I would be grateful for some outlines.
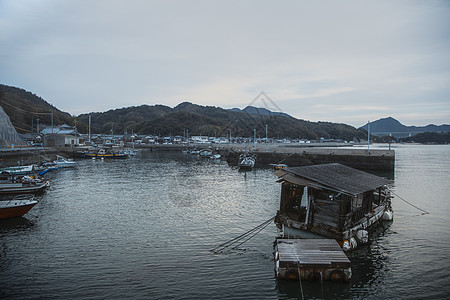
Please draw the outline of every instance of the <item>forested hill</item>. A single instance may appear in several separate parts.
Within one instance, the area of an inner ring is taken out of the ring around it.
[[[104,112],[91,113],[91,133],[120,134],[131,133],[167,136],[183,135],[188,130],[190,135],[228,136],[231,131],[232,136],[252,137],[255,129],[258,137],[265,137],[266,127],[270,138],[334,139],[353,140],[354,138],[364,139],[368,133],[363,129],[357,129],[349,125],[326,122],[311,122],[294,118],[290,116],[277,113],[266,113],[262,114],[260,109],[256,115],[245,111],[234,111],[212,106],[202,106],[184,102],[173,108],[162,105],[145,105],[116,109]],[[37,117],[41,118],[39,123],[50,125],[52,112],[55,126],[64,124],[73,125],[74,119],[69,113],[62,112],[41,98],[25,90],[0,84],[0,104],[11,119],[12,123],[18,132],[31,132],[32,123],[35,131]],[[77,117],[77,128],[80,133],[88,133],[89,114],[82,114]]]
[[[53,123],[61,125],[65,123],[69,125],[73,125],[73,119],[71,115],[59,110],[44,100],[34,94],[23,89],[0,84],[0,105],[9,117],[17,132],[22,133],[36,131],[36,126],[38,117],[40,123],[50,125],[52,116],[51,114],[53,111]]]
[[[395,134],[404,133],[405,135],[421,133],[428,132],[450,132],[450,125],[445,124],[443,125],[438,125],[430,124],[426,126],[406,126],[401,123],[397,120],[391,117],[387,117],[371,122],[370,127],[371,134],[380,135],[386,135],[391,133]],[[368,124],[361,127],[366,130],[368,129]]]
[[[162,136],[177,135],[183,135],[188,130],[190,135],[228,136],[231,130],[232,136],[252,137],[256,128],[258,137],[265,137],[266,124],[269,137],[278,138],[292,138],[315,139],[319,138],[353,140],[353,138],[361,139],[365,138],[367,134],[365,130],[355,128],[349,125],[326,122],[312,122],[296,119],[290,116],[274,115],[263,116],[251,114],[241,111],[226,110],[218,107],[197,105],[188,102],[184,102],[173,108],[161,105],[150,106],[146,105],[112,110],[102,113],[91,113],[91,131],[96,132],[108,133],[112,131],[116,133],[133,132],[139,134],[150,134]],[[79,115],[79,123],[88,124],[88,114]]]

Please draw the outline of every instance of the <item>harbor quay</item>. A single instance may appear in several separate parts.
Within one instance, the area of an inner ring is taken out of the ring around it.
[[[251,152],[257,156],[255,167],[260,168],[270,167],[271,164],[285,164],[289,166],[300,166],[330,163],[340,163],[359,170],[368,171],[393,172],[395,167],[395,151],[386,149],[365,149],[352,147],[348,144],[332,143],[302,144],[267,144],[263,143],[251,144],[247,143],[237,144],[207,144],[201,143],[179,144],[134,144],[128,143],[118,149],[129,148],[154,152],[177,151],[197,149],[209,149],[217,153],[221,154],[223,160],[227,161],[230,165],[237,165],[239,155],[245,152]],[[73,158],[79,157],[82,152],[88,149],[88,147],[15,147],[14,149],[8,148],[0,148],[0,158],[3,166],[10,166],[20,164],[38,163],[44,160],[49,160],[58,154]]]
[[[189,143],[191,144],[168,144],[136,145],[137,148],[149,149],[151,151],[180,151],[183,149],[210,149],[222,155],[222,159],[227,161],[231,165],[237,165],[240,153],[251,152],[257,156],[255,167],[260,168],[270,167],[271,164],[285,164],[289,166],[301,166],[330,163],[340,163],[359,170],[373,172],[379,172],[388,174],[393,174],[395,166],[395,151],[387,149],[366,149],[353,147],[347,143],[325,143],[291,144],[263,143],[251,144],[247,143],[217,144]]]

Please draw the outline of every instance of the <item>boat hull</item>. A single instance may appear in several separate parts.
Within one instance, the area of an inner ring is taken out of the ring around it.
[[[1,183],[0,186],[0,195],[4,195],[23,194],[30,194],[42,192],[50,186],[50,182],[48,181],[38,185],[33,185],[13,184],[9,184],[1,186]]]
[[[116,159],[123,159],[128,158],[128,155],[122,153],[116,154],[96,154],[88,153],[83,155],[85,156],[83,157],[90,158],[99,158]]]
[[[33,200],[12,200],[8,201],[0,201],[0,219],[5,219],[23,216],[37,204],[37,201]]]

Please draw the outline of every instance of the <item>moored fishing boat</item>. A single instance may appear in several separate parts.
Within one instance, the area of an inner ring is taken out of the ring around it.
[[[64,168],[74,167],[76,166],[76,162],[72,160],[69,160],[59,155],[57,155],[57,159],[54,162],[54,163],[57,167]]]
[[[26,198],[22,196],[17,196],[13,198],[8,200],[0,200],[0,219],[4,219],[23,216],[25,214],[38,203],[34,198]]]
[[[32,174],[35,172],[35,166],[33,165],[26,165],[24,166],[15,166],[2,168],[1,167],[0,172],[7,172],[11,174],[19,175],[23,175]]]
[[[288,167],[288,165],[279,163],[277,164],[270,164],[270,166],[272,166],[274,170],[278,170],[283,169]]]
[[[352,250],[360,243],[368,243],[368,229],[380,220],[392,220],[391,196],[388,188],[389,180],[336,163],[329,164],[287,168],[278,171],[277,175],[282,183],[280,205],[275,221],[280,231],[282,237],[307,238],[331,238],[336,240],[344,250]]]
[[[43,191],[50,186],[50,181],[43,180],[42,178],[35,176],[20,176],[8,173],[9,172],[2,172],[0,175],[0,195],[13,194],[25,194],[38,193]]]
[[[247,152],[245,153],[244,153],[239,156],[238,165],[239,169],[244,170],[249,170],[253,168],[255,166],[256,156],[253,154]]]
[[[97,150],[93,150],[86,152],[82,155],[82,157],[89,158],[97,158],[116,159],[122,159],[127,158],[130,156],[129,155],[123,152],[116,152],[109,149],[102,149],[104,148]]]

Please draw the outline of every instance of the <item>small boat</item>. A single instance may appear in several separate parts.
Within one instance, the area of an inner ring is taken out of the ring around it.
[[[201,158],[202,157],[206,157],[208,158],[213,156],[211,155],[213,155],[211,150],[205,149],[206,150],[201,150],[199,154]]]
[[[256,158],[257,157],[253,154],[249,153],[244,153],[239,156],[238,165],[238,167],[242,170],[248,170],[253,168],[255,164]]]
[[[71,160],[69,160],[61,156],[57,155],[57,159],[54,161],[54,165],[55,163],[56,167],[63,168],[74,167],[76,166],[76,162]]]
[[[274,170],[278,170],[283,169],[288,167],[288,165],[284,164],[280,164],[280,163],[278,164],[270,164],[270,166],[272,166]]]
[[[0,200],[0,219],[4,219],[23,216],[25,214],[38,203],[34,198],[26,198],[22,196],[17,196],[9,200]]]
[[[38,193],[43,191],[47,189],[50,185],[50,181],[46,181],[39,177],[35,176],[31,177],[26,175],[24,176],[20,176],[6,172],[2,172],[0,175],[0,195],[11,194],[25,194]]]
[[[33,165],[26,165],[24,166],[18,166],[8,167],[0,169],[0,172],[7,172],[11,174],[19,175],[23,175],[32,174],[35,172],[35,166]]]
[[[137,152],[133,149],[127,149],[123,151],[123,153],[129,156],[136,156],[137,154]]]
[[[85,152],[82,157],[89,158],[98,158],[105,159],[103,158],[122,159],[127,158],[130,156],[129,155],[123,152],[116,152],[109,150],[104,149],[100,149],[97,151],[93,151]]]

